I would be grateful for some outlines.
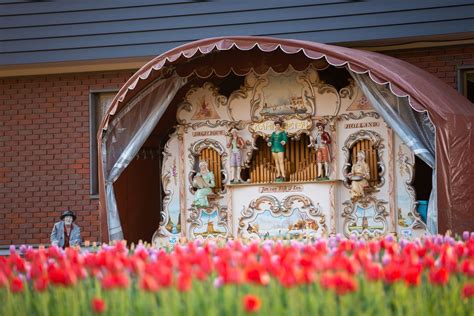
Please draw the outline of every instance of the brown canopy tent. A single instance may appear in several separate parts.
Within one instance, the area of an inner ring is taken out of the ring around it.
[[[269,68],[285,68],[290,64],[297,70],[300,63],[320,61],[338,67],[345,67],[350,71],[357,73],[368,73],[373,81],[379,84],[387,84],[393,93],[401,97],[407,96],[411,107],[418,112],[427,111],[436,131],[435,145],[438,219],[438,229],[441,234],[450,229],[457,233],[467,230],[474,230],[474,216],[470,215],[474,207],[474,187],[471,183],[474,178],[474,105],[442,81],[421,69],[403,61],[377,53],[304,41],[289,40],[263,37],[228,37],[200,40],[175,48],[153,59],[134,74],[120,90],[114,99],[102,122],[98,137],[99,151],[99,178],[101,217],[109,222],[103,221],[102,230],[109,232],[109,236],[112,240],[121,235],[114,235],[111,226],[111,201],[115,201],[113,197],[113,183],[121,174],[110,175],[111,161],[117,164],[117,160],[107,157],[110,144],[116,142],[119,134],[115,134],[111,139],[107,138],[112,128],[125,128],[123,118],[134,113],[131,105],[144,106],[147,93],[154,89],[163,94],[173,91],[169,96],[162,95],[158,107],[164,107],[155,114],[158,123],[165,109],[171,102],[165,98],[172,99],[183,85],[175,78],[184,78],[193,74],[203,77],[214,75],[224,76],[232,71],[237,74],[247,73],[249,69],[258,69],[262,72]],[[121,139],[123,149],[134,139]],[[118,157],[120,153],[115,152],[112,156]],[[160,81],[167,83],[160,86]]]

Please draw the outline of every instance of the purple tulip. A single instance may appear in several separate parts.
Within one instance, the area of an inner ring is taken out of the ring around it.
[[[222,287],[223,283],[223,281],[221,277],[217,277],[214,281],[213,284],[215,288],[219,288]]]
[[[24,254],[26,252],[27,248],[27,246],[23,244],[22,244],[19,249],[21,254]]]
[[[462,239],[465,241],[466,241],[468,240],[470,236],[470,232],[468,231],[464,231],[462,235]]]
[[[382,259],[382,263],[384,266],[388,264],[391,260],[391,256],[387,254],[384,254]]]

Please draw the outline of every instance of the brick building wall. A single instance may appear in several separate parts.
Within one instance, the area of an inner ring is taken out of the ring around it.
[[[89,91],[100,89],[118,89],[134,73],[129,71],[115,72],[37,76],[0,79],[0,245],[28,243],[49,243],[49,237],[53,223],[57,221],[61,210],[69,208],[78,214],[83,240],[99,241],[101,237],[98,200],[90,198],[89,192]]]
[[[28,243],[48,243],[53,222],[57,221],[60,210],[69,208],[77,213],[83,231],[82,236],[84,240],[99,241],[106,232],[100,232],[100,221],[98,209],[98,201],[89,197],[89,90],[118,89],[134,73],[129,71],[114,72],[39,76],[0,79],[0,245]],[[456,46],[390,51],[384,53],[411,63],[432,73],[456,89],[457,66],[474,65],[474,45]]]
[[[408,62],[431,73],[444,81],[455,89],[457,89],[457,66],[463,66],[474,65],[474,45],[461,45],[459,46],[437,47],[417,49],[392,51],[387,51],[383,53]]]

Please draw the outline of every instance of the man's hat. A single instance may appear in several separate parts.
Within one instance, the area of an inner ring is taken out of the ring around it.
[[[61,221],[62,220],[67,216],[72,216],[74,222],[76,220],[76,216],[73,211],[69,210],[65,210],[67,211],[64,211],[60,217]]]

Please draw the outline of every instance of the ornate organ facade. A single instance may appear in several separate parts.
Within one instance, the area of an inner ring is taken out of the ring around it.
[[[411,183],[413,177],[414,155],[377,113],[353,81],[349,80],[348,85],[339,89],[321,80],[317,69],[310,65],[305,71],[295,71],[290,67],[285,73],[276,73],[271,70],[262,76],[250,71],[245,77],[244,84],[228,96],[221,95],[218,88],[209,82],[189,89],[177,111],[177,126],[165,146],[162,170],[162,179],[164,195],[160,226],[153,237],[154,243],[167,243],[172,237],[201,238],[305,238],[335,234],[354,235],[371,238],[391,233],[406,236],[418,236],[426,233],[426,226],[416,210],[416,195]],[[283,121],[282,127],[289,140],[283,144],[284,181],[277,181],[276,159],[269,142],[275,130],[275,121]],[[201,190],[211,182],[200,183],[196,178],[207,172],[212,172],[214,182],[206,192]],[[240,155],[238,171],[241,181],[231,181],[231,170],[235,164],[237,149]],[[237,148],[231,137],[231,129],[236,130],[244,145]],[[209,204],[203,206],[196,202],[196,195],[204,195]],[[208,170],[200,169],[204,161]]]

